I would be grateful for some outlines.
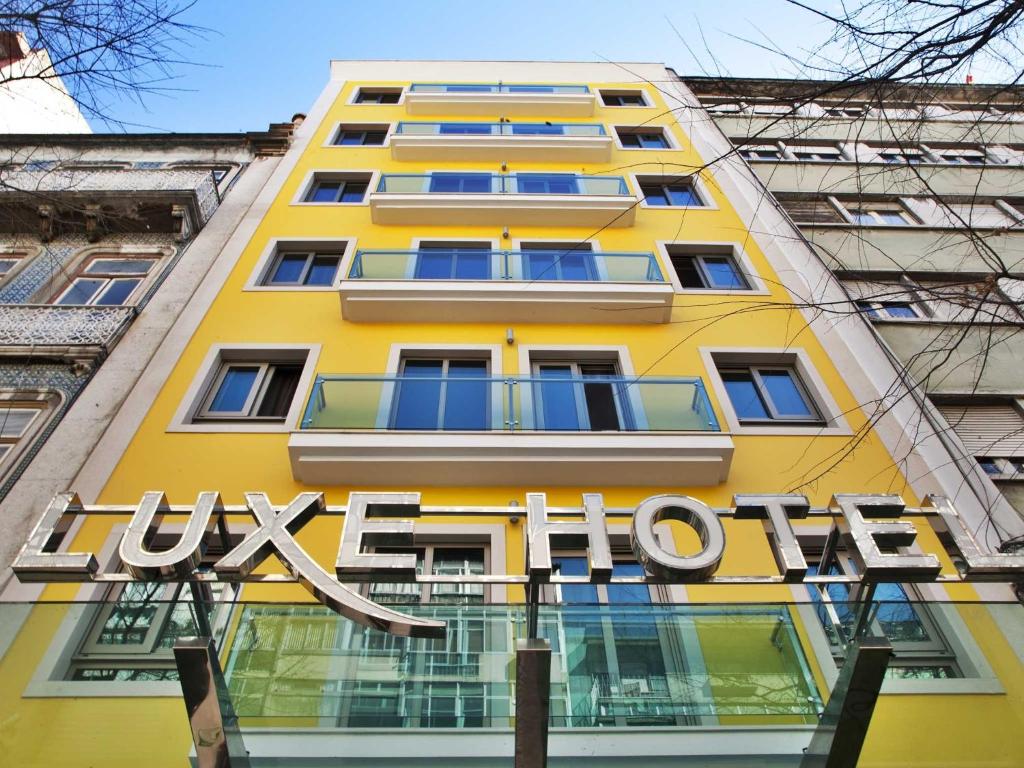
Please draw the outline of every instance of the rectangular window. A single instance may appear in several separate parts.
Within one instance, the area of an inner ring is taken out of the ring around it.
[[[882,162],[890,164],[907,164],[914,165],[926,163],[927,159],[921,151],[917,150],[907,150],[883,149],[878,151],[878,157]]]
[[[648,206],[671,207],[700,207],[704,205],[695,190],[692,184],[686,181],[662,180],[640,180],[640,189]]]
[[[888,301],[876,301],[862,300],[856,302],[858,307],[873,319],[919,319],[921,315],[912,302]]]
[[[74,272],[68,285],[54,297],[51,303],[59,305],[89,305],[106,306],[126,304],[137,293],[137,289],[145,282],[160,259],[155,257],[151,258],[131,258],[97,257],[86,261]]]
[[[254,420],[281,421],[286,417],[291,406],[303,368],[300,363],[242,362],[232,362],[223,364],[198,416],[205,420]]]
[[[515,178],[516,182],[516,188],[519,193],[560,194],[579,194],[579,188],[577,178],[572,174],[517,173]]]
[[[365,125],[354,124],[350,125],[342,125],[337,132],[333,143],[337,146],[380,146],[384,144],[388,131],[388,125]]]
[[[909,213],[898,204],[874,203],[869,203],[860,205],[846,206],[853,223],[862,226],[910,226],[916,223],[911,217]]]
[[[418,248],[414,275],[415,279],[442,279],[487,280],[491,278],[491,249],[488,243],[462,243],[449,245],[444,243],[421,243]]]
[[[283,251],[278,253],[262,284],[269,286],[330,286],[334,284],[342,257],[341,253],[310,251]]]
[[[7,458],[15,449],[18,443],[23,439],[42,412],[44,406],[20,405],[9,405],[5,403],[0,403],[0,462]]]
[[[467,194],[492,192],[492,174],[481,173],[435,172],[431,174],[429,190],[432,193],[463,193]]]
[[[837,162],[842,160],[842,154],[838,149],[828,148],[815,148],[803,149],[790,147],[790,150],[795,159],[810,162]]]
[[[794,369],[786,367],[764,366],[739,367],[724,368],[719,371],[731,404],[741,424],[752,424],[778,422],[820,424],[822,420]]]
[[[956,150],[941,150],[937,151],[939,158],[944,162],[952,164],[969,165],[984,165],[988,163],[987,155],[982,150],[969,150],[960,149]]]
[[[402,88],[360,88],[353,103],[362,104],[395,104],[399,103],[402,92]]]
[[[563,244],[536,242],[532,243],[521,243],[520,248],[522,252],[524,277],[528,280],[555,281],[593,281],[599,278],[591,244],[587,243]]]
[[[1018,474],[1024,457],[1024,415],[1012,402],[978,404],[971,403],[955,404],[938,404],[937,408],[963,443],[969,455],[973,455],[987,474],[1005,477]]]
[[[724,254],[704,254],[682,253],[669,248],[669,257],[683,288],[731,290],[749,290],[750,286],[732,256]]]
[[[777,147],[765,145],[766,146],[743,147],[738,150],[740,155],[745,159],[749,161],[778,161],[783,159],[783,154]]]
[[[23,257],[21,256],[4,254],[0,254],[0,279],[6,277],[21,261]]]
[[[619,374],[615,362],[534,362],[531,388],[538,429],[550,431],[615,431],[635,429],[635,421],[630,404],[625,380]]]
[[[623,107],[647,107],[646,99],[641,91],[605,91],[600,91],[603,104],[606,106]]]
[[[483,604],[485,600],[484,585],[471,583],[433,584],[372,582],[368,586],[368,596],[376,602],[390,604],[430,603],[437,604]],[[481,575],[486,573],[486,551],[484,546],[459,546],[448,544],[437,544],[414,549],[417,559],[417,574],[427,573],[437,576]],[[376,546],[374,553],[407,553],[411,550]]]
[[[491,428],[491,385],[488,360],[479,359],[438,359],[406,359],[402,361],[401,371],[394,388],[389,428],[419,430],[487,430]]]
[[[623,147],[633,149],[667,149],[671,146],[662,128],[652,129],[626,128],[615,127],[616,132]]]
[[[490,135],[492,132],[492,126],[487,123],[440,123],[438,127],[438,133],[442,135]]]
[[[363,176],[341,177],[317,177],[305,195],[304,202],[319,203],[346,203],[355,204],[362,203],[368,188],[370,180],[368,174]]]

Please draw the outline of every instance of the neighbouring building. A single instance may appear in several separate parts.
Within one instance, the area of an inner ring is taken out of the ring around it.
[[[32,50],[24,34],[0,29],[0,134],[7,133],[90,133],[91,129],[74,98],[54,69],[48,53],[45,49]]]
[[[967,483],[941,433],[920,429],[922,410],[847,292],[676,74],[659,63],[335,61],[329,82],[280,160],[152,351],[98,442],[64,486],[80,498],[60,497],[16,563],[20,577],[57,583],[12,583],[0,608],[0,753],[16,765],[227,765],[268,766],[506,766],[546,762],[558,766],[799,766],[819,749],[837,701],[871,719],[859,766],[1018,765],[1024,718],[1024,614],[1006,583],[960,583],[979,561],[957,519],[990,554],[1024,529],[1014,509]],[[893,650],[878,700],[845,677],[865,635]],[[227,687],[196,686],[184,662],[196,634],[212,638]],[[772,503],[749,494],[782,494],[791,522],[762,520]],[[561,528],[601,517],[608,528]],[[917,533],[896,519],[907,504]]]
[[[939,432],[949,443],[965,480],[994,502],[1000,492],[1024,515],[1024,336],[1024,90],[1016,86],[952,85],[852,86],[826,82],[688,77],[685,82],[797,227],[847,289],[859,310],[875,327],[887,351],[934,405],[937,424],[924,422],[921,429]]]

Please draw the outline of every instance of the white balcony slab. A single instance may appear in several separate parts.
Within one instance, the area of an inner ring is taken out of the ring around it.
[[[566,282],[410,280],[356,280],[342,280],[339,291],[343,319],[356,322],[472,322],[650,324],[670,322],[674,292],[669,283]]]
[[[434,224],[471,226],[478,225],[594,226],[624,227],[633,225],[638,199],[631,195],[566,195],[493,193],[475,194],[375,192],[369,196],[372,222],[376,224],[411,225],[427,225]]]
[[[318,431],[292,431],[288,447],[293,476],[297,481],[314,486],[352,485],[377,487],[490,485],[574,486],[590,484],[599,476],[604,485],[681,487],[718,485],[727,479],[734,448],[730,435],[715,432],[653,433],[599,432],[570,433],[548,432],[474,432]]]
[[[390,139],[392,159],[400,161],[456,160],[460,161],[489,160],[512,160],[566,162],[609,162],[614,142],[610,136],[493,135],[449,135],[393,134]]]
[[[430,92],[411,91],[406,94],[404,99],[407,113],[417,115],[439,114],[444,115],[483,115],[492,116],[523,115],[573,117],[593,116],[596,100],[594,93],[554,93]]]

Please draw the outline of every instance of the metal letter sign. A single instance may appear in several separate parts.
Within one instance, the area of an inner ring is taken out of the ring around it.
[[[11,567],[22,582],[228,581],[233,582],[299,582],[323,604],[358,623],[399,635],[422,637],[443,637],[444,622],[411,617],[369,600],[344,582],[385,580],[424,583],[531,584],[580,582],[583,577],[552,574],[552,547],[564,546],[588,550],[589,582],[638,583],[637,577],[613,577],[606,517],[631,517],[630,540],[648,583],[702,582],[716,584],[844,583],[891,581],[1008,581],[1024,577],[1024,556],[984,551],[947,498],[929,495],[921,509],[906,509],[899,496],[836,494],[828,508],[812,508],[802,495],[736,495],[733,508],[713,509],[695,498],[673,495],[651,496],[633,510],[605,510],[601,494],[583,494],[582,509],[548,508],[544,493],[527,493],[526,518],[527,573],[500,575],[458,574],[416,574],[416,554],[374,552],[379,546],[411,548],[416,544],[414,519],[422,515],[522,515],[521,507],[476,510],[421,507],[418,493],[351,493],[347,508],[325,506],[323,493],[301,493],[285,507],[275,507],[264,493],[247,493],[245,507],[227,507],[215,492],[201,492],[193,508],[171,507],[162,492],[147,492],[136,507],[84,507],[74,492],[56,494]],[[721,517],[762,520],[780,573],[761,576],[716,576],[727,543]],[[69,528],[77,515],[133,515],[118,548],[126,572],[101,573],[93,553],[66,551]],[[807,574],[807,564],[790,520],[815,516],[833,520],[832,542],[841,540],[858,561],[858,575]],[[934,520],[936,529],[947,534],[964,565],[962,574],[941,574],[940,561],[933,554],[883,553],[881,547],[908,547],[916,540],[917,530],[906,520],[868,520],[912,515]],[[334,575],[322,568],[294,538],[314,516],[345,515]],[[228,519],[243,516],[254,520],[257,527],[213,565],[213,573],[197,569],[211,536],[228,536]],[[665,550],[654,527],[667,520],[692,526],[701,540],[701,551],[690,556]],[[189,516],[173,547],[154,553],[148,546],[166,515]],[[283,563],[289,575],[255,573],[256,569],[273,554]]]

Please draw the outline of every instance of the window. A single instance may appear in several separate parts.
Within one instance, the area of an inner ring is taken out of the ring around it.
[[[489,377],[489,361],[482,359],[461,359],[439,358],[423,359],[409,358],[401,360],[401,370],[394,387],[389,424],[390,429],[453,430],[487,430],[491,428],[491,381]]]
[[[954,150],[938,150],[934,153],[944,162],[952,164],[971,165],[984,165],[988,163],[987,155],[982,150],[960,149]]]
[[[645,129],[639,128],[626,128],[616,127],[615,130],[623,147],[629,149],[667,149],[672,147],[662,128]]]
[[[390,583],[374,581],[368,585],[368,597],[378,603],[387,604],[431,603],[436,604],[483,604],[485,600],[484,585],[471,583],[451,584],[420,584],[413,582]],[[458,546],[447,544],[421,546],[414,550],[417,557],[417,574],[446,575],[454,576],[465,575],[481,575],[487,573],[486,552],[483,546]],[[409,553],[408,549],[377,547],[372,550],[377,553]]]
[[[921,315],[912,302],[890,301],[875,301],[861,300],[856,302],[857,306],[866,314],[873,319],[919,319]]]
[[[333,286],[338,271],[342,256],[341,252],[293,251],[278,252],[262,284],[269,286]]]
[[[370,180],[369,175],[342,176],[338,177],[317,175],[305,195],[303,201],[309,203],[339,203],[358,204],[363,202]]]
[[[843,159],[840,151],[836,148],[806,148],[806,149],[790,147],[790,150],[794,158],[798,160],[812,162],[837,162]]]
[[[1003,469],[1001,461],[995,458],[987,457],[978,457],[977,459],[978,463],[985,473],[991,475],[999,475],[1003,474]]]
[[[107,306],[128,304],[129,300],[138,296],[138,289],[154,273],[154,269],[161,259],[156,256],[148,258],[111,256],[92,256],[82,263],[72,276],[67,286],[54,296],[50,303],[61,305],[90,305]]]
[[[15,273],[19,267],[27,257],[26,253],[18,252],[0,252],[0,282],[4,281]]]
[[[853,223],[860,226],[909,226],[916,223],[905,209],[897,203],[864,203],[866,204],[846,206]]]
[[[353,124],[340,126],[333,142],[337,146],[379,146],[383,145],[388,134],[389,126],[385,125],[365,125]]]
[[[357,93],[353,103],[360,104],[398,104],[402,94],[402,88],[360,88]]]
[[[883,162],[890,164],[909,164],[913,165],[926,163],[927,159],[920,150],[879,149],[877,154],[879,159]]]
[[[641,91],[605,91],[600,91],[603,104],[606,106],[621,107],[647,107],[646,99]]]
[[[963,677],[954,652],[945,639],[936,618],[911,585],[895,583],[879,583],[868,608],[869,634],[887,638],[893,646],[894,656],[886,672],[887,677],[895,679],[938,679]],[[852,638],[862,605],[855,598],[848,584],[832,584],[822,588],[812,585],[807,587],[837,664],[841,665],[847,643]],[[856,575],[857,569],[854,557],[840,547],[833,553],[825,564],[820,552],[815,563],[812,547],[804,547],[809,566],[808,574]]]
[[[23,439],[40,416],[43,410],[43,404],[22,404],[3,401],[0,405],[0,463],[6,460],[8,456],[12,454],[19,442]]]
[[[780,204],[794,221],[801,224],[847,224],[846,220],[833,204],[826,199],[804,198],[789,198],[779,195],[778,199]]]
[[[849,118],[859,118],[864,116],[866,111],[865,107],[824,107],[823,112],[824,116],[828,117]]]
[[[769,145],[759,145],[757,146],[750,146],[739,149],[739,154],[745,159],[749,161],[778,161],[784,159],[782,151],[777,147]]]
[[[438,126],[438,133],[442,135],[491,135],[493,130],[491,125],[487,123],[440,123]]]
[[[690,181],[685,180],[640,178],[639,185],[647,206],[692,207],[700,207],[704,205]]]
[[[537,429],[552,431],[615,431],[636,429],[627,389],[628,383],[620,376],[616,363],[609,361],[544,361],[533,363],[533,378],[530,385]]]
[[[431,174],[429,190],[432,193],[492,193],[492,174],[481,173],[435,172]]]
[[[550,281],[590,281],[599,279],[597,267],[590,243],[579,243],[565,244],[535,242],[519,244],[522,252],[524,279]]]
[[[963,443],[969,455],[973,455],[987,474],[1004,478],[1020,474],[1024,460],[1024,414],[1011,402],[955,404],[949,403],[937,404],[937,408]]]
[[[710,253],[693,253],[681,252],[670,247],[668,251],[671,262],[683,288],[698,289],[749,290],[750,286],[731,255]]]
[[[492,253],[490,245],[486,243],[459,243],[455,244],[439,243],[421,243],[418,248],[414,275],[415,279],[448,279],[487,280],[491,278],[491,259]]]
[[[566,174],[518,173],[516,177],[516,188],[519,193],[562,194],[579,194],[579,187],[577,179],[574,174]]]
[[[212,420],[231,420],[235,419],[281,421],[285,419],[292,404],[303,369],[302,364],[290,362],[275,363],[269,362],[230,362],[222,365],[197,417]]]
[[[774,366],[722,367],[719,372],[732,406],[741,424],[753,424],[779,422],[822,424],[822,419],[794,369],[789,367]]]

